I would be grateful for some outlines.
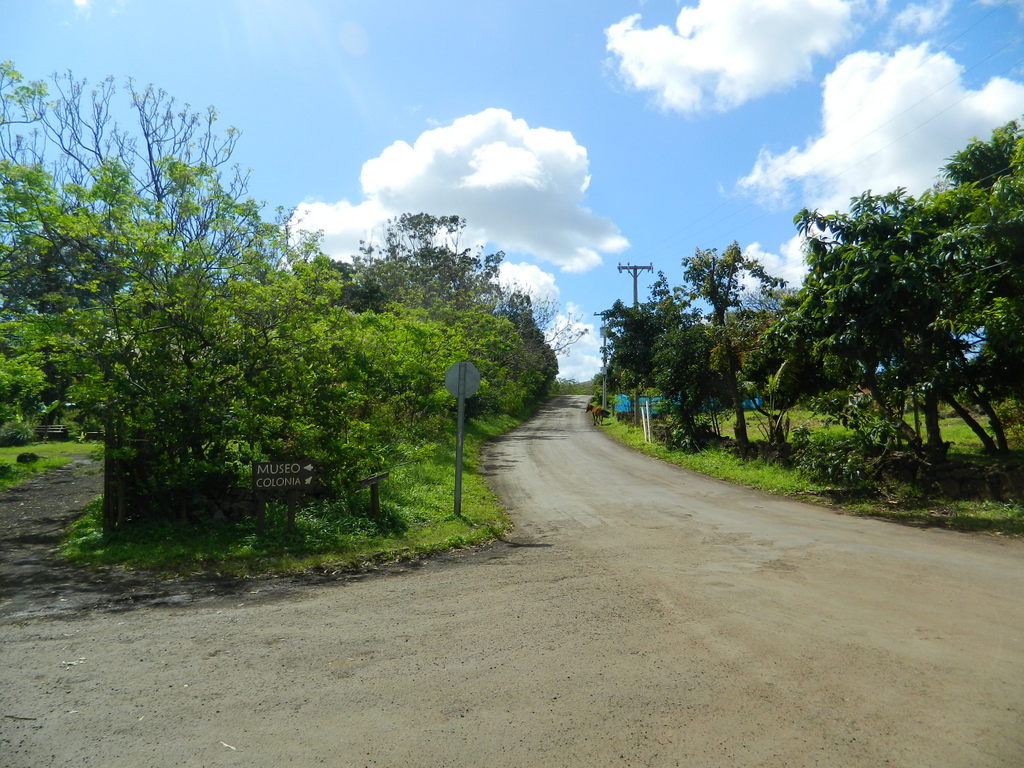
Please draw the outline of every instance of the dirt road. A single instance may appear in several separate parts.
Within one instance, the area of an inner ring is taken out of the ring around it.
[[[320,586],[263,599],[256,593],[190,605],[3,619],[0,625],[0,764],[7,766],[633,766],[1020,767],[1024,761],[1024,542],[857,519],[710,481],[627,451],[592,428],[579,400],[563,397],[492,447],[484,465],[518,525],[506,542],[423,566],[337,586]]]

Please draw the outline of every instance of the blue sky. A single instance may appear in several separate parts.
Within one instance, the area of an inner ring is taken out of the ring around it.
[[[970,139],[1024,114],[1024,0],[465,0],[0,0],[0,55],[32,80],[69,69],[79,78],[125,77],[156,85],[195,107],[216,106],[223,124],[243,131],[235,159],[253,170],[250,192],[270,207],[296,208],[303,226],[324,231],[325,250],[342,259],[388,217],[408,210],[465,216],[473,239],[506,252],[507,278],[555,297],[591,331],[561,363],[562,375],[585,380],[599,369],[599,334],[593,314],[632,294],[632,281],[616,264],[650,264],[680,283],[680,261],[697,248],[724,247],[734,240],[796,286],[802,276],[802,257],[791,219],[802,206],[838,210],[865,188],[884,193],[899,185],[918,193],[933,183],[939,166]],[[652,280],[641,275],[642,297]]]

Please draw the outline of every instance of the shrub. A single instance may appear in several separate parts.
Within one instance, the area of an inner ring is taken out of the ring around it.
[[[22,422],[5,422],[0,427],[0,447],[25,446],[32,442],[34,435],[33,429],[29,425]]]
[[[708,414],[701,414],[695,418],[690,414],[669,413],[662,419],[663,429],[658,431],[664,436],[663,440],[668,447],[691,453],[699,452],[711,445],[722,444],[723,440],[714,419]]]
[[[792,431],[793,459],[794,465],[812,479],[841,485],[850,488],[856,488],[866,483],[868,478],[866,469],[868,458],[862,451],[862,442],[857,436],[849,434],[838,434],[823,430],[811,430],[805,426],[799,426]]]
[[[1003,424],[1010,447],[1014,449],[1024,448],[1024,401],[1011,398],[999,404],[996,410]]]

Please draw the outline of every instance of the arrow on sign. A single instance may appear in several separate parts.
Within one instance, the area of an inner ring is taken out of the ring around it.
[[[255,462],[252,467],[253,485],[255,491],[263,494],[301,489],[307,491],[320,490],[324,487],[319,476],[319,468],[313,463],[307,459],[294,461],[279,461]]]

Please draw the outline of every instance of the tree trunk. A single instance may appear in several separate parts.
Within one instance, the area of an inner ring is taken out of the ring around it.
[[[920,438],[912,427],[903,420],[902,415],[895,420],[888,404],[880,395],[872,380],[868,380],[868,393],[878,411],[886,421],[893,423],[898,431],[908,442],[914,452],[919,455],[924,451]]]
[[[743,404],[738,385],[738,369],[730,347],[727,351],[728,364],[727,369],[726,384],[733,403],[736,417],[735,434],[738,445],[745,448],[749,443],[746,426]]]
[[[933,388],[929,388],[925,394],[923,406],[926,438],[925,448],[926,454],[931,461],[945,461],[948,446],[942,441],[939,419],[939,397],[937,391]]]
[[[125,459],[119,454],[115,461],[116,526],[120,529],[124,527],[126,516],[127,475]],[[127,431],[125,420],[123,416],[119,415],[116,421],[117,435],[117,448],[124,448],[127,441],[126,435]]]
[[[943,396],[946,401],[954,410],[957,414],[974,432],[982,443],[984,452],[988,454],[996,454],[998,451],[996,444],[981,425],[974,418],[965,407],[959,404],[951,394],[945,393]]]
[[[109,535],[119,528],[123,527],[126,515],[125,502],[125,481],[124,462],[120,455],[124,442],[124,425],[123,418],[115,418],[108,414],[104,418],[104,468],[102,518],[103,534]]]
[[[979,393],[976,398],[978,404],[985,413],[993,432],[998,452],[1002,454],[1009,452],[1009,449],[1004,429],[1001,420],[987,397]]]
[[[114,430],[114,420],[108,415],[104,415],[104,465],[103,488],[102,519],[103,535],[111,535],[115,528],[116,521],[114,459],[112,457],[112,446],[116,445]]]

